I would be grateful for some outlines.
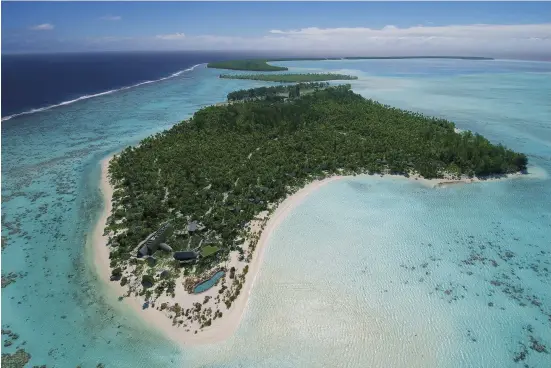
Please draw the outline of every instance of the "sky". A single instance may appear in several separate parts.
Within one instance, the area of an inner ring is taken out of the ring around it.
[[[551,55],[551,2],[545,2],[311,2],[59,2],[1,2],[2,53],[69,52],[153,50],[209,50],[272,51],[333,56],[450,55],[504,56],[509,55]]]

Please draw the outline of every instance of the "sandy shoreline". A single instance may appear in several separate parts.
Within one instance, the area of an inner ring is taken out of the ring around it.
[[[110,156],[101,161],[101,174],[100,189],[102,193],[104,205],[101,215],[94,229],[92,242],[94,266],[99,278],[106,284],[108,291],[106,296],[112,304],[119,303],[118,298],[126,293],[126,288],[122,287],[119,283],[110,281],[111,269],[109,263],[109,255],[110,251],[107,245],[108,237],[103,235],[107,220],[111,213],[112,207],[111,201],[113,194],[113,189],[110,184],[108,178],[108,166],[110,159],[114,156]],[[173,329],[170,320],[156,310],[149,309],[143,310],[141,301],[136,298],[124,298],[123,301],[131,310],[141,317],[148,324],[163,333],[171,333]]]
[[[215,343],[224,340],[233,335],[240,323],[247,306],[250,294],[257,278],[268,241],[272,233],[292,210],[306,198],[309,194],[325,184],[343,178],[338,175],[324,180],[313,182],[286,199],[280,204],[270,217],[266,224],[258,242],[253,256],[249,266],[249,271],[241,292],[229,310],[224,310],[224,316],[211,326],[205,328],[198,334],[187,332],[172,325],[172,321],[162,312],[152,308],[142,309],[143,301],[135,297],[124,297],[123,302],[134,312],[142,318],[151,327],[156,329],[175,342],[182,345]],[[111,156],[101,161],[101,174],[100,189],[102,193],[104,204],[104,208],[94,230],[92,237],[93,257],[95,270],[102,281],[106,283],[109,291],[107,296],[113,303],[118,303],[118,298],[126,294],[127,289],[116,282],[110,281],[111,270],[109,264],[108,236],[103,235],[105,226],[112,209],[112,200],[113,190],[108,179],[108,166]],[[209,294],[204,292],[201,297]]]
[[[259,274],[266,247],[273,232],[282,222],[288,214],[304,200],[311,193],[328,183],[351,176],[333,176],[325,179],[314,181],[287,198],[279,204],[267,220],[250,224],[253,231],[261,234],[251,260],[248,264],[249,270],[241,292],[229,309],[223,309],[223,317],[216,320],[211,326],[203,328],[199,333],[175,326],[165,312],[152,308],[142,309],[144,300],[134,297],[125,297],[122,302],[146,322],[150,326],[180,345],[208,344],[223,341],[235,333],[247,308],[248,301],[256,280]],[[128,290],[117,282],[110,281],[111,270],[109,264],[109,257],[108,236],[103,235],[107,220],[113,207],[111,202],[113,191],[108,178],[108,166],[111,156],[101,161],[101,177],[100,186],[104,203],[104,208],[92,234],[92,247],[94,266],[99,278],[107,284],[108,290],[106,297],[114,303],[119,303],[118,298],[126,294]],[[383,175],[389,177],[407,179],[421,184],[428,187],[440,187],[452,184],[470,183],[521,176],[520,174],[512,174],[500,178],[480,180],[476,178],[472,179],[426,179],[413,175],[408,178],[396,175]],[[176,289],[179,300],[185,299],[186,304],[195,301],[199,301],[206,296],[216,297],[218,291],[214,287],[206,292],[198,295],[191,295],[186,292],[180,284]],[[224,265],[227,268],[238,265],[236,257],[232,256]],[[169,296],[159,298],[158,303],[165,301],[174,301]],[[371,177],[368,175],[360,175],[360,177]]]

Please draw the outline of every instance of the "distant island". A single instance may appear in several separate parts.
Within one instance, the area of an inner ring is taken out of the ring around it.
[[[289,69],[287,67],[283,67],[275,66],[268,64],[268,60],[255,59],[251,60],[236,60],[230,61],[212,62],[207,64],[207,68],[223,69],[232,70],[255,71],[286,71]]]
[[[232,92],[227,96],[231,103],[200,109],[192,118],[144,140],[137,146],[127,148],[104,163],[102,188],[106,201],[106,212],[99,225],[98,262],[125,296],[121,299],[141,300],[139,307],[176,339],[185,343],[211,342],[225,338],[237,328],[256,274],[260,266],[264,246],[272,230],[286,211],[311,189],[342,176],[365,174],[396,175],[422,180],[442,178],[434,182],[473,181],[490,176],[500,176],[526,171],[527,157],[470,132],[458,132],[452,122],[387,106],[353,93],[348,85],[330,87],[325,83],[309,83],[292,86],[278,86]]]
[[[274,66],[267,63],[269,62],[288,61],[311,61],[334,60],[363,60],[408,59],[448,59],[471,60],[493,60],[493,58],[481,57],[444,56],[401,56],[379,57],[360,57],[343,57],[339,58],[335,57],[329,58],[283,58],[261,59],[254,59],[236,60],[213,62],[207,64],[207,68],[249,71],[266,71],[270,72],[277,71],[288,71],[287,67]]]
[[[318,73],[296,74],[287,74],[222,74],[218,77],[225,79],[255,80],[260,81],[280,82],[284,83],[303,82],[332,81],[330,80],[355,80],[359,78],[355,76],[331,73]]]
[[[244,89],[231,92],[227,95],[228,102],[259,100],[263,100],[267,102],[274,101],[284,101],[289,98],[293,98],[300,97],[301,93],[303,95],[317,91],[330,86],[327,82],[310,82],[308,83],[301,83],[289,85],[280,85],[268,87],[261,87],[249,89]]]

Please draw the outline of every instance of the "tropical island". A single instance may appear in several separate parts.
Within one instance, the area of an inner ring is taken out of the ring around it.
[[[309,83],[300,83],[288,85],[280,85],[268,87],[261,87],[249,89],[244,89],[232,92],[227,95],[227,100],[229,103],[238,101],[253,100],[276,101],[284,101],[288,98],[300,97],[301,94],[308,94],[330,86],[328,82],[311,82]]]
[[[234,70],[257,71],[285,71],[289,69],[287,67],[283,67],[275,66],[268,64],[269,60],[255,59],[249,60],[237,60],[214,62],[208,63],[207,66],[208,68],[221,69]]]
[[[252,80],[287,83],[306,82],[330,81],[335,80],[357,80],[358,76],[353,76],[341,74],[329,73],[317,73],[295,74],[288,74],[222,74],[218,77],[225,79]]]
[[[303,83],[238,91],[228,94],[228,104],[207,107],[197,111],[191,119],[177,124],[168,130],[145,139],[137,146],[127,148],[104,163],[102,188],[106,201],[106,212],[97,230],[104,243],[96,256],[122,295],[121,300],[128,299],[156,320],[157,325],[165,323],[177,339],[185,343],[211,342],[225,338],[236,329],[260,264],[264,244],[281,217],[294,205],[293,201],[306,195],[309,189],[339,177],[351,175],[396,175],[422,180],[440,178],[438,182],[473,181],[490,176],[502,176],[526,171],[527,157],[470,132],[458,132],[452,122],[387,106],[353,93],[348,85],[329,87],[327,83]]]
[[[315,58],[282,58],[260,59],[231,60],[227,61],[212,62],[207,64],[207,68],[249,71],[266,71],[270,72],[279,71],[285,71],[289,69],[286,67],[276,66],[268,64],[269,62],[292,61],[311,61],[334,60],[381,60],[404,59],[447,59],[470,60],[493,60],[493,58],[481,57],[449,56],[400,56],[378,57],[365,57],[358,56],[354,57],[341,57]]]

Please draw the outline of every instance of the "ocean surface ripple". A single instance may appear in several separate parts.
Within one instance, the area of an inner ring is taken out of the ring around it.
[[[33,109],[4,117],[2,117],[1,121],[6,121],[18,116],[26,115],[48,110],[54,108],[74,103],[80,101],[109,94],[116,92],[125,90],[141,86],[147,84],[158,82],[179,76],[183,73],[191,71],[195,69],[195,68],[205,64],[197,64],[189,68],[173,73],[169,76],[153,80],[146,81],[116,89],[110,90],[103,92],[90,95],[86,95],[67,101],[62,102],[58,104],[51,105],[40,108]]]
[[[284,220],[271,239],[241,326],[228,341],[212,345],[181,348],[172,344],[106,295],[91,263],[88,235],[101,209],[98,163],[102,158],[186,118],[201,107],[222,101],[231,90],[261,86],[269,83],[218,79],[219,71],[199,67],[160,80],[105,93],[30,114],[16,116],[2,122],[2,273],[14,281],[2,289],[2,327],[20,335],[3,353],[23,348],[33,356],[29,364],[68,367],[105,365],[109,367],[295,367],[299,366],[354,367],[551,367],[551,107],[551,63],[451,60],[339,60],[311,62],[280,62],[295,71],[344,71],[360,77],[351,83],[354,91],[387,104],[453,119],[461,130],[470,129],[529,155],[531,178],[429,189],[415,182],[376,177],[343,179],[327,185],[312,194]]]

